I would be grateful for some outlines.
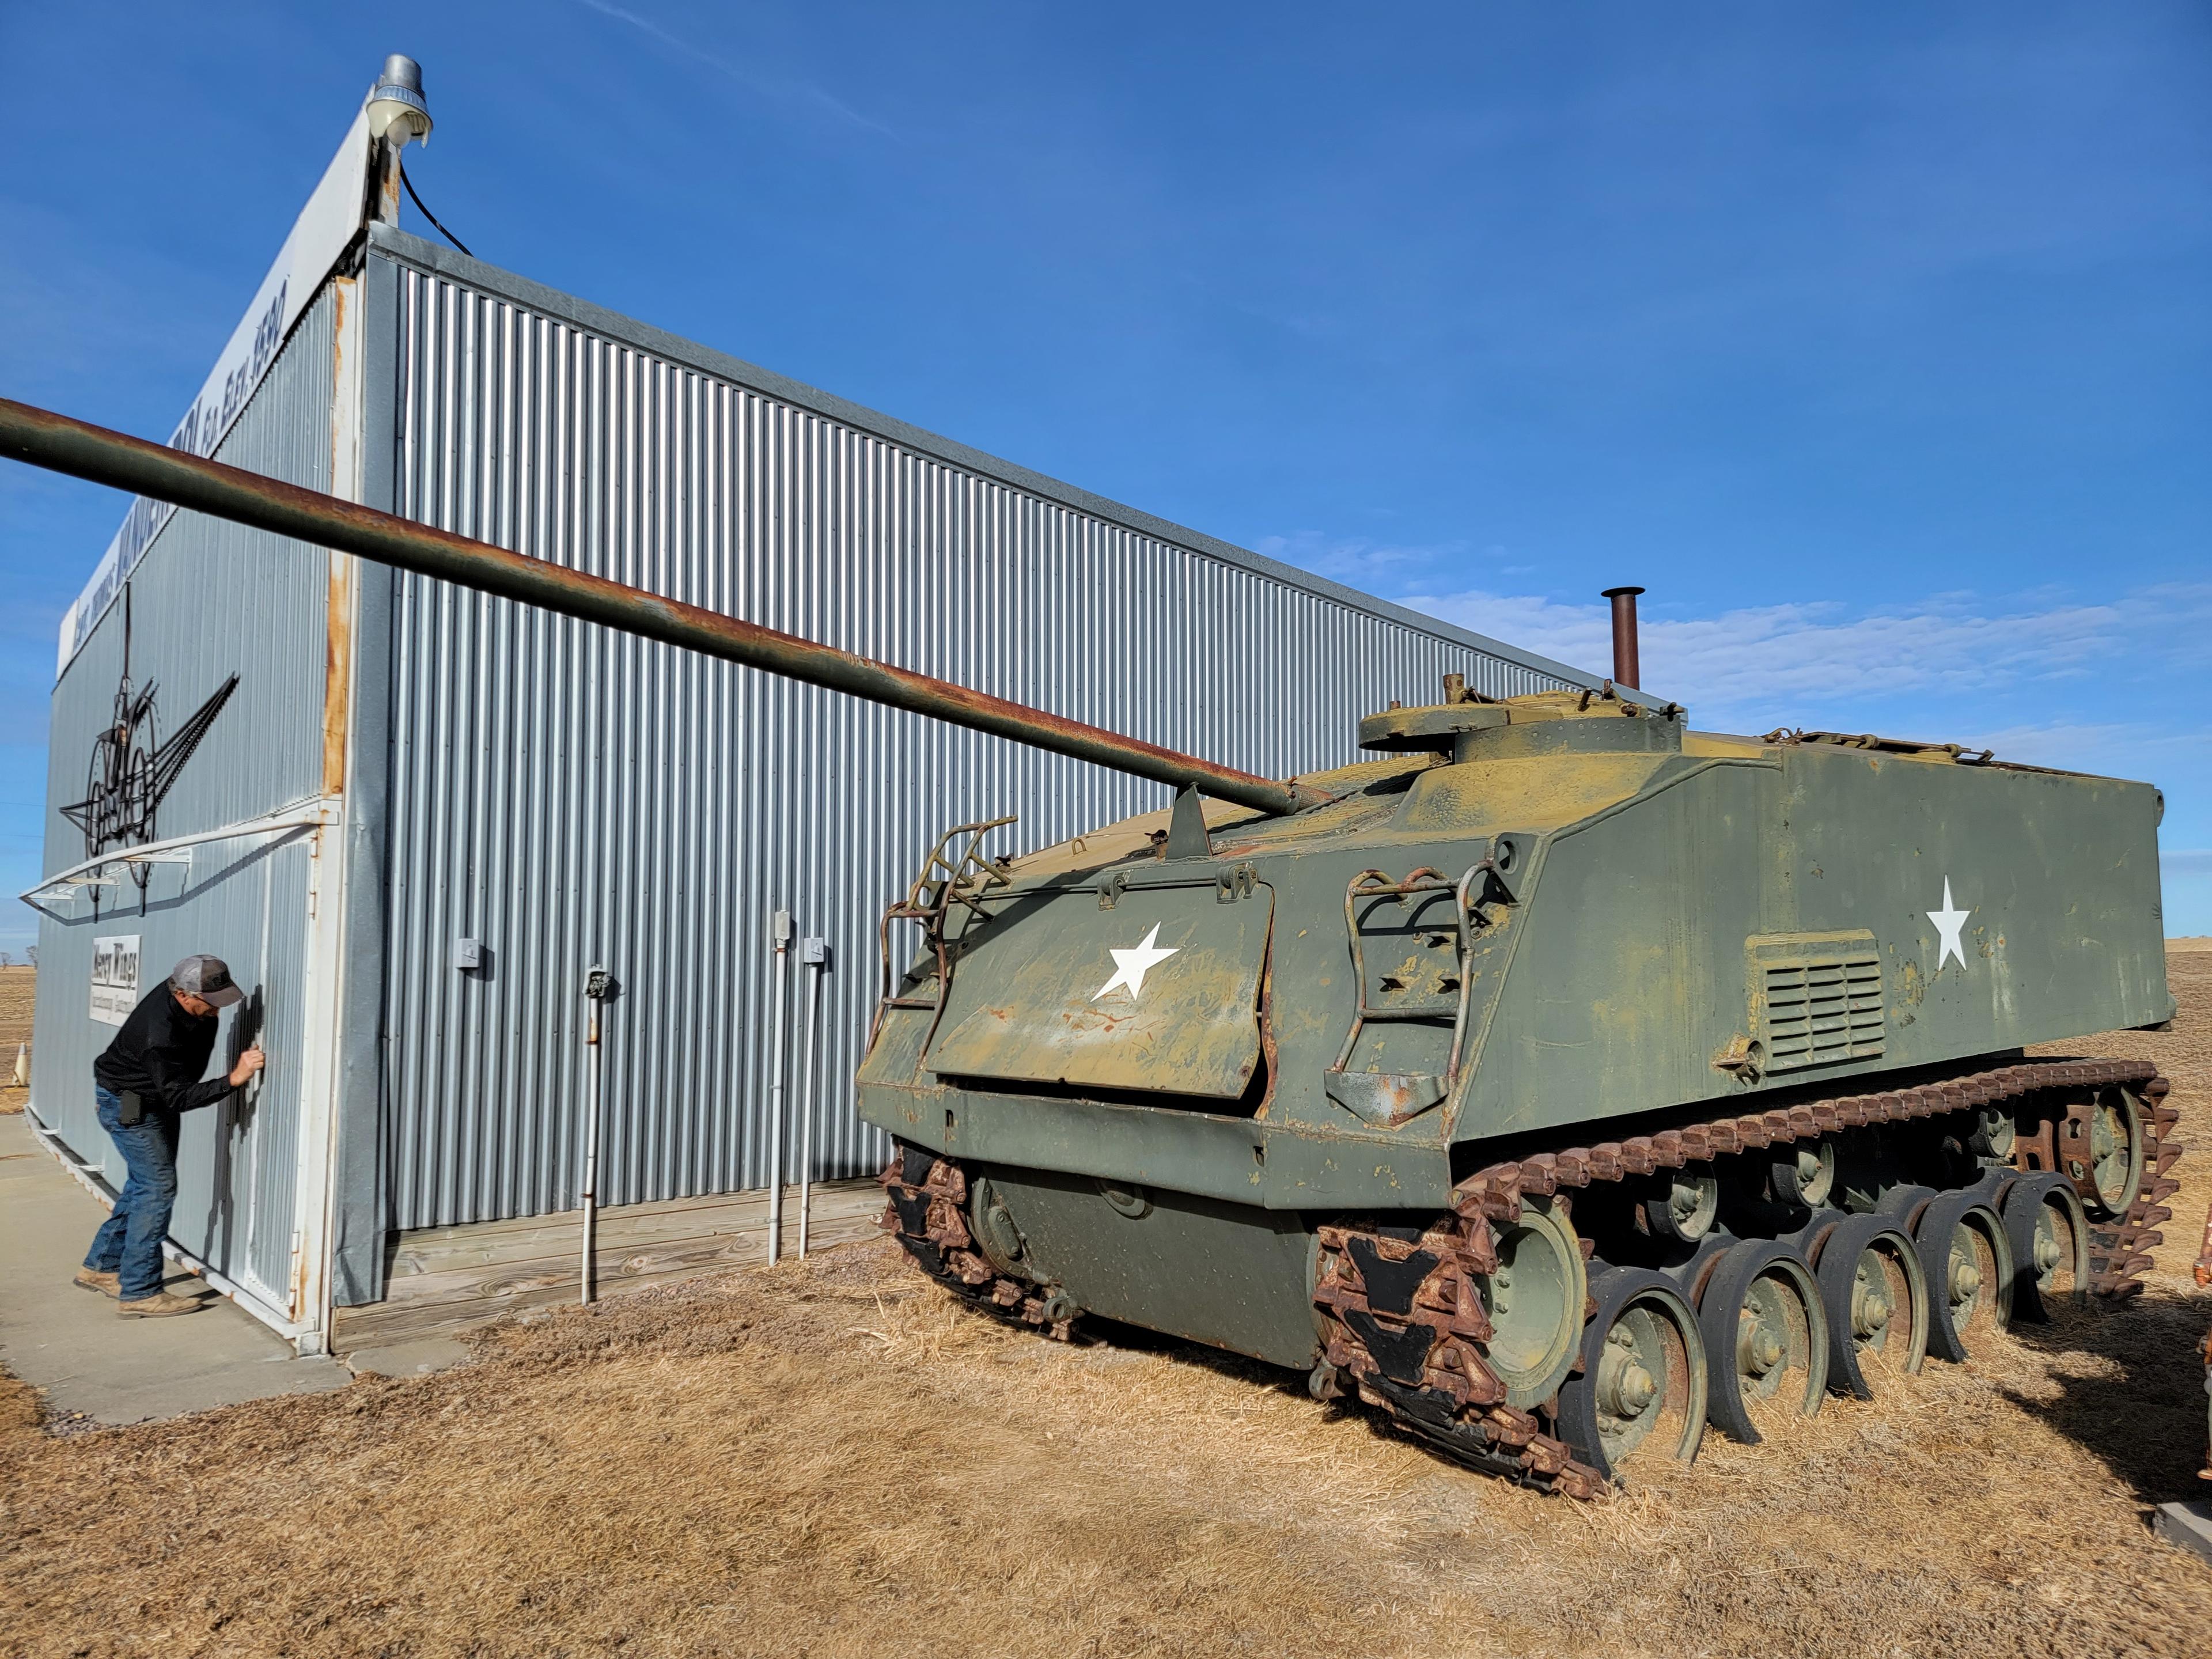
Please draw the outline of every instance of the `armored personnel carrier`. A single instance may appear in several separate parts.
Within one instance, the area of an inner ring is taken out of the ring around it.
[[[2137,1061],[2025,1059],[2025,1047],[2169,1020],[2155,853],[2160,798],[2149,786],[1995,763],[1986,753],[1811,731],[1742,738],[1689,732],[1680,709],[1597,692],[1484,700],[1447,676],[1440,702],[1368,716],[1358,736],[1375,761],[1305,779],[1271,781],[2,398],[0,455],[1155,779],[1178,789],[1173,806],[1009,861],[985,847],[1004,820],[949,831],[884,921],[886,981],[858,1082],[861,1115],[894,1136],[886,1221],[919,1267],[987,1310],[1064,1337],[1085,1316],[1150,1328],[1304,1372],[1317,1397],[1357,1399],[1468,1463],[1588,1496],[1640,1458],[1693,1456],[1709,1420],[1745,1439],[1789,1430],[1834,1391],[1864,1395],[2066,1297],[2135,1292],[2175,1188],[2166,1082]],[[893,975],[891,927],[918,927],[921,948]]]
[[[1708,1422],[1748,1441],[1815,1413],[1830,1390],[1863,1395],[2068,1296],[2132,1293],[2174,1186],[2166,1085],[2147,1063],[2024,1059],[2024,1047],[2169,1020],[2156,859],[2159,794],[2148,786],[2005,764],[1962,749],[1810,731],[1737,738],[1688,731],[1680,709],[1572,692],[1485,701],[1450,681],[1440,702],[1374,714],[1358,731],[1371,763],[1297,781],[1326,802],[1278,817],[1201,804],[1199,796],[1009,862],[988,854],[986,825],[962,826],[884,920],[918,926],[924,946],[884,995],[858,1082],[861,1115],[896,1136],[887,1221],[919,1267],[982,1307],[1061,1335],[1085,1314],[1150,1328],[1305,1372],[1316,1396],[1357,1398],[1468,1462],[1586,1496],[1638,1457],[1691,1457]]]

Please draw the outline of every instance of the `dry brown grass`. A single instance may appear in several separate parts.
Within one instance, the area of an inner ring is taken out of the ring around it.
[[[13,1069],[18,1044],[31,1040],[36,970],[26,966],[0,967],[0,1114],[20,1113],[27,1103],[28,1090],[12,1085]]]
[[[1278,1375],[1178,1346],[1053,1346],[969,1316],[874,1245],[493,1330],[468,1369],[58,1440],[40,1432],[21,1389],[0,1394],[1,1650],[16,1654],[560,1655],[1638,1655],[2203,1654],[2212,1642],[2212,1569],[2149,1538],[2148,1502],[2194,1492],[2205,1409],[2193,1348],[2212,1311],[2186,1277],[2196,1228],[2176,1222],[2148,1296],[2120,1315],[2075,1314],[1960,1368],[1936,1364],[1871,1406],[1836,1402],[1784,1445],[1723,1443],[1601,1506],[1545,1499],[1454,1468],[1354,1416],[1327,1412]],[[2159,1058],[2192,1123],[2212,1082],[2212,955],[2174,961],[2186,1012],[2181,1029],[2081,1046]],[[2181,1216],[2199,1220],[2212,1188],[2212,1156],[2185,1161]]]

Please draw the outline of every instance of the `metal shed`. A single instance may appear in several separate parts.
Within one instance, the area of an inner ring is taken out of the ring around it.
[[[333,1310],[376,1302],[400,1234],[553,1213],[577,1201],[584,970],[604,963],[623,986],[606,1022],[602,1202],[631,1206],[766,1187],[772,912],[830,941],[813,1135],[817,1178],[870,1173],[884,1150],[853,1115],[848,1087],[876,993],[876,918],[941,828],[1016,812],[1009,849],[1167,804],[1164,787],[272,537],[140,504],[65,625],[53,702],[42,912],[34,1121],[92,1184],[121,1176],[93,1111],[89,1062],[113,1030],[87,1009],[125,1006],[188,950],[223,954],[254,994],[272,1063],[246,1100],[186,1119],[174,1245],[307,1352],[328,1345]],[[273,476],[1272,776],[1351,760],[1355,719],[1455,672],[1492,695],[1597,683],[1582,673],[1092,495],[421,240],[396,228],[396,153],[358,119],[177,443]],[[102,794],[84,770],[104,732],[150,761],[231,675],[237,681],[155,805],[104,841],[59,809]],[[130,687],[155,693],[142,717],[118,704],[127,645]],[[480,943],[479,966],[457,966],[459,940]]]

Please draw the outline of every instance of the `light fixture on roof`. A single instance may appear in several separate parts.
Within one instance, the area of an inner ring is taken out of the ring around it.
[[[422,92],[420,67],[415,60],[400,53],[387,57],[381,75],[372,91],[366,107],[371,137],[389,139],[397,150],[411,138],[426,144],[433,125]]]

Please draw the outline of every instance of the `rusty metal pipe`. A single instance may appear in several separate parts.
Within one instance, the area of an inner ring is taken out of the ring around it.
[[[840,691],[1273,814],[1285,815],[1331,799],[1310,785],[1270,780],[732,617],[548,562],[14,401],[0,398],[0,455],[491,594]]]
[[[1603,591],[1602,596],[1612,602],[1613,678],[1616,684],[1633,689],[1641,687],[1637,597],[1647,590],[1639,586],[1621,586]]]

